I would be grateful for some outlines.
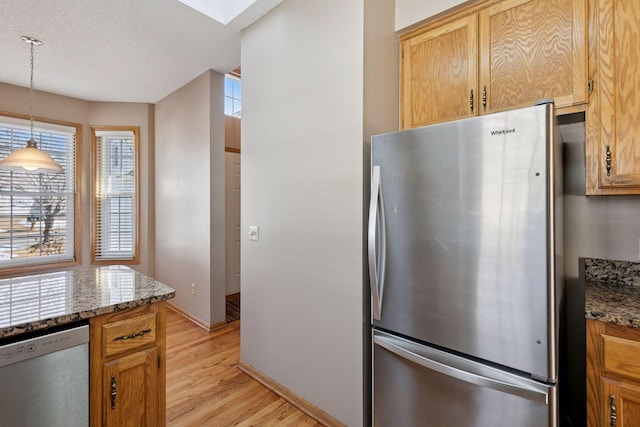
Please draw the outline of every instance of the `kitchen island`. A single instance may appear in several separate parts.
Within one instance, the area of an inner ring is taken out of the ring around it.
[[[155,427],[165,425],[166,391],[165,369],[166,353],[166,300],[175,297],[175,290],[126,266],[105,266],[43,273],[0,280],[0,344],[18,340],[68,327],[89,324],[88,374],[89,378],[89,396],[79,397],[88,402],[89,424],[96,427],[130,425]]]
[[[0,280],[0,339],[82,320],[101,315],[120,311],[173,298],[175,294],[175,290],[126,266],[106,266],[100,267],[59,271],[4,279]]]
[[[627,427],[640,425],[640,263],[591,259],[584,259],[585,297],[587,380],[587,426],[592,427],[604,425],[615,425],[619,427]]]

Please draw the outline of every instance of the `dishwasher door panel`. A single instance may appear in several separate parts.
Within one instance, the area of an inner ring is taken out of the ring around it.
[[[87,427],[89,423],[89,346],[87,342],[0,367],[0,425],[16,427]],[[9,350],[0,349],[0,357],[10,358]],[[56,343],[45,344],[41,341],[39,345],[54,347]],[[26,352],[31,350],[26,346],[19,352]],[[64,338],[56,338],[60,341]]]
[[[373,352],[373,418],[375,427],[399,426],[496,427],[508,426],[529,427],[543,427],[556,426],[556,387],[531,380],[522,376],[383,333],[376,331],[374,335]]]

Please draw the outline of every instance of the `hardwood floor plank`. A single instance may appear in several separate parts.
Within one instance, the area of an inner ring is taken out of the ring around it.
[[[281,399],[278,399],[266,406],[261,409],[237,425],[237,427],[248,427],[253,426],[257,424],[268,425],[271,421],[275,419],[286,410],[286,403],[282,402]]]
[[[172,310],[167,311],[167,427],[232,426],[280,426],[298,426],[321,427],[321,424],[237,368],[240,352],[240,321],[234,321],[219,329],[210,333]]]

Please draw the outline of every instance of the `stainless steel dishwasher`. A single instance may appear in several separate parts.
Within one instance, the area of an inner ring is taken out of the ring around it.
[[[0,425],[19,427],[86,427],[89,423],[89,328],[87,324],[20,340],[16,342],[0,345]]]

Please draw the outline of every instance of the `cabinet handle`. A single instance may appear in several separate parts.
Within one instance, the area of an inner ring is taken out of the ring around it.
[[[111,409],[115,409],[116,403],[116,397],[117,393],[116,388],[116,381],[115,376],[116,375],[112,374],[111,379]]]
[[[149,328],[136,333],[130,335],[126,335],[118,336],[113,338],[113,341],[123,340],[132,339],[150,333],[152,330]]]
[[[609,416],[610,420],[610,425],[611,427],[615,427],[617,419],[616,410],[615,397],[612,393],[609,397],[609,406],[610,412]]]
[[[483,110],[486,111],[487,101],[487,89],[486,85],[484,86],[483,87],[482,100]]]
[[[605,160],[606,162],[606,166],[607,176],[610,176],[612,164],[612,153],[610,149],[610,145],[606,145],[606,156]]]
[[[470,92],[469,103],[470,109],[470,113],[473,114],[474,110],[474,98],[473,89],[471,89]]]

